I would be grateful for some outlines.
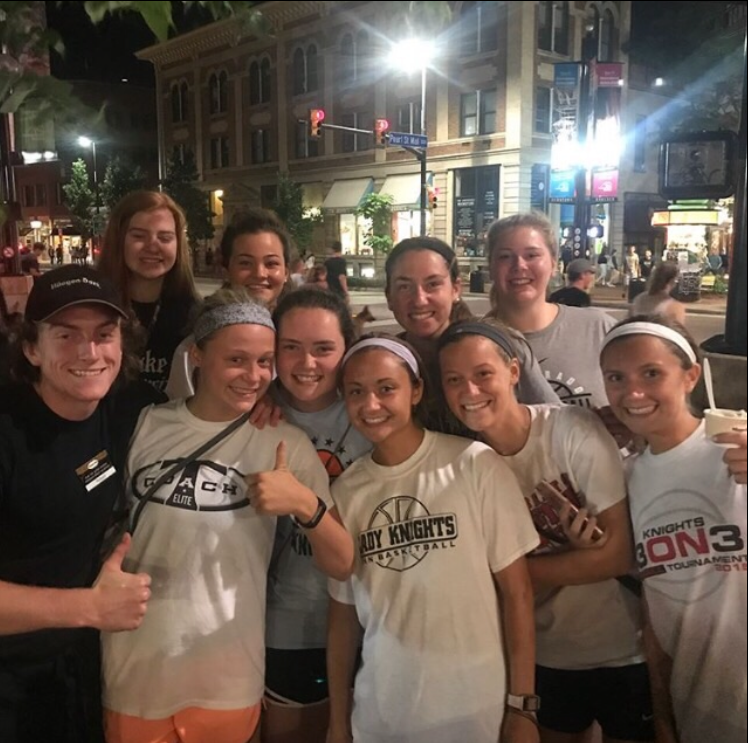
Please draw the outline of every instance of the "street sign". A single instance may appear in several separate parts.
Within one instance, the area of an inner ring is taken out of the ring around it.
[[[424,149],[428,147],[428,139],[426,135],[395,132],[391,132],[388,136],[388,144],[391,145],[407,147],[420,148]]]

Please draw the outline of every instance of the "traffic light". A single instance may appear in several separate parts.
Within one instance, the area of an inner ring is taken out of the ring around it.
[[[321,124],[325,118],[325,111],[321,109],[309,109],[309,137],[312,138],[317,139],[321,137]]]
[[[379,118],[374,120],[373,128],[375,143],[376,146],[387,146],[387,131],[389,130],[390,124],[387,119]]]
[[[434,210],[437,208],[438,202],[438,190],[433,186],[427,186],[427,197],[429,209]]]

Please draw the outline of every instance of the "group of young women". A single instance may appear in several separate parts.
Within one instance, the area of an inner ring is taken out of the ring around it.
[[[273,743],[583,743],[596,722],[608,743],[658,740],[667,743],[742,742],[746,733],[745,432],[709,441],[687,401],[700,373],[697,351],[681,326],[660,317],[635,317],[618,325],[601,311],[558,306],[545,299],[557,252],[551,224],[536,214],[499,219],[488,232],[493,291],[491,320],[477,321],[464,308],[454,252],[432,237],[402,241],[386,259],[386,296],[404,334],[355,338],[348,307],[331,293],[308,287],[285,293],[291,245],[281,223],[256,210],[228,226],[220,250],[229,285],[198,308],[188,266],[181,211],[167,196],[146,193],[129,195],[113,213],[100,267],[117,282],[138,318],[147,344],[141,358],[144,378],[176,397],[144,412],[131,445],[127,489],[137,520],[126,566],[152,577],[152,598],[140,629],[103,638],[108,743],[243,743],[256,734],[263,699],[262,741]],[[642,437],[649,446],[627,469],[608,429]],[[268,426],[244,424],[247,412],[264,421],[278,407],[286,422]],[[648,619],[642,624],[638,583],[629,576],[635,564],[642,579]],[[178,351],[192,309],[192,334]]]

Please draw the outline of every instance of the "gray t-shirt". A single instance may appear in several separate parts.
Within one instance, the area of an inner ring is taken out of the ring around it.
[[[281,650],[317,649],[325,648],[328,604],[327,579],[315,566],[310,543],[304,533],[287,517],[278,517],[274,554],[268,578],[266,643],[268,647]],[[313,443],[332,483],[354,461],[371,450],[372,444],[350,425],[343,401],[339,400],[323,411],[308,413],[299,412],[280,399],[278,399],[286,420],[304,431]]]
[[[617,323],[614,318],[597,308],[581,308],[558,305],[558,315],[551,324],[542,330],[524,334],[547,380],[564,403],[589,408],[605,407],[608,403],[600,367],[599,356],[605,334]]]

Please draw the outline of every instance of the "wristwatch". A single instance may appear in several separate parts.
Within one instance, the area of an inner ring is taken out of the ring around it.
[[[305,522],[301,521],[294,516],[290,516],[293,523],[302,528],[308,530],[314,529],[319,524],[327,510],[327,506],[323,500],[317,495],[317,508],[311,519]]]
[[[537,712],[540,708],[540,697],[536,695],[515,695],[508,692],[506,699],[506,705],[508,708],[524,712]]]

